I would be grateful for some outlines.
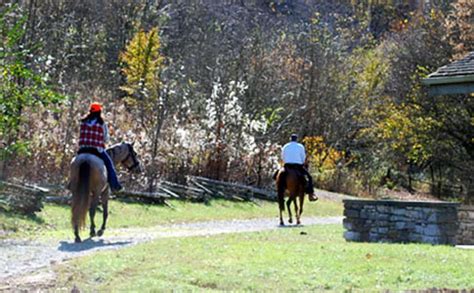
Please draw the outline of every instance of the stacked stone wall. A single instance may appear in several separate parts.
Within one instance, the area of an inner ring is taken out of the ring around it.
[[[457,244],[468,245],[474,245],[474,205],[464,205],[459,207],[458,213],[458,217],[459,223],[457,235]]]
[[[374,242],[407,243],[412,242],[419,243],[442,244],[454,245],[457,241],[457,233],[459,224],[458,217],[458,212],[459,204],[455,203],[431,202],[412,202],[381,200],[344,200],[344,226],[346,230],[343,235],[347,241]]]

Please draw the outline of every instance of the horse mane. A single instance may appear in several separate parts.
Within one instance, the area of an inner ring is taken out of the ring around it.
[[[121,143],[117,143],[107,148],[107,150],[110,149],[116,148],[121,146],[122,145],[130,145],[130,143],[126,142],[119,142]]]
[[[130,143],[124,142],[119,142],[121,143],[117,143],[107,148],[106,151],[108,153],[112,160],[113,162],[116,155],[117,155],[116,150],[123,145],[130,145]]]

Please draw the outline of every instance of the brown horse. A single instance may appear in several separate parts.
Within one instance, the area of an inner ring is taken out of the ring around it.
[[[285,195],[289,197],[286,203],[289,215],[289,223],[291,224],[293,221],[291,210],[291,204],[293,201],[296,217],[297,225],[301,224],[301,215],[303,211],[304,200],[305,194],[305,184],[303,176],[295,169],[288,168],[287,170],[283,169],[279,170],[276,176],[276,183],[278,194],[278,199],[280,214],[280,225],[284,226],[283,216],[283,212],[285,209],[285,200],[284,202]],[[299,205],[298,207],[297,199],[299,199]]]
[[[101,227],[97,234],[98,236],[102,236],[106,228],[106,224],[108,215],[108,204],[109,190],[107,180],[107,172],[104,163],[102,159],[93,154],[83,153],[76,156],[71,163],[69,188],[72,193],[72,221],[75,237],[75,242],[82,242],[78,231],[85,226],[86,215],[88,209],[91,223],[90,230],[90,237],[96,236],[94,218],[97,206],[100,200],[102,204],[103,212],[103,222]],[[142,168],[132,144],[126,143],[123,143],[112,146],[106,150],[116,166],[119,162],[130,171],[137,172],[141,172]]]

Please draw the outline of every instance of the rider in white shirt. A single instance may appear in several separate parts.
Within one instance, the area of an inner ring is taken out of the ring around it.
[[[304,165],[306,158],[305,150],[304,146],[296,141],[297,137],[294,134],[291,141],[283,146],[281,156],[284,163],[285,164],[293,164]],[[293,137],[295,137],[295,140],[293,140]]]
[[[291,168],[299,170],[307,179],[307,186],[306,191],[309,195],[309,199],[312,201],[317,200],[317,198],[314,193],[312,178],[311,176],[305,167],[306,160],[306,156],[305,149],[303,145],[297,142],[298,138],[296,134],[292,134],[291,137],[290,142],[286,144],[282,147],[281,156],[285,169],[291,169]]]

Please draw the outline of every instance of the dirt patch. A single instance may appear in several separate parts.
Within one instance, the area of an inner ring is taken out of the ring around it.
[[[440,199],[430,194],[421,192],[409,192],[405,190],[385,190],[385,195],[390,198],[395,199],[407,201],[441,201]]]
[[[20,276],[2,281],[2,285],[0,285],[0,292],[17,292],[22,291],[26,292],[37,291],[41,291],[49,289],[53,287],[55,283],[56,276],[52,270],[48,269],[43,270],[34,272],[35,273]]]
[[[347,195],[342,194],[334,192],[332,192],[320,189],[315,189],[315,194],[320,198],[321,198],[337,202],[341,202],[345,199],[357,199],[358,197]]]

